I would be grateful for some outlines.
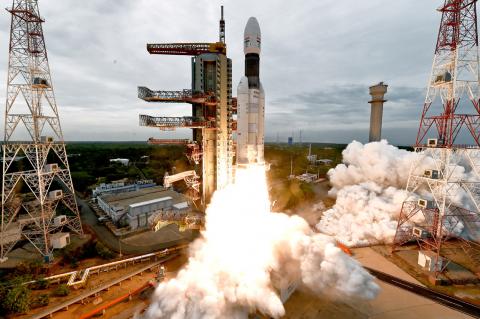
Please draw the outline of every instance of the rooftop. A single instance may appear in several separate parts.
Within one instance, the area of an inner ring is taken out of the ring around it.
[[[166,197],[165,197],[149,200],[137,203],[132,204],[129,206],[133,208],[137,207],[152,204],[169,200],[172,200],[172,197],[168,196]]]
[[[172,190],[163,188],[162,186],[158,186],[154,187],[146,188],[136,191],[116,194],[109,194],[101,196],[102,199],[111,206],[120,207],[128,207],[129,205],[133,205],[150,201],[155,201],[167,197],[171,197],[173,204],[181,203],[187,201],[187,198],[183,195]]]

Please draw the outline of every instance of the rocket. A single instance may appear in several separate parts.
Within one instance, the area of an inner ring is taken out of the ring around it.
[[[264,127],[265,97],[259,74],[260,68],[261,34],[258,22],[255,17],[250,17],[246,25],[244,33],[245,75],[241,79],[237,91],[237,166],[252,164],[264,165]]]

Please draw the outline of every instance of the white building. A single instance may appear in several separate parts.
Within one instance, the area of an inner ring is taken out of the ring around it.
[[[110,163],[114,162],[115,163],[119,163],[125,166],[128,166],[129,164],[129,159],[117,158],[115,159],[110,159]]]
[[[437,254],[431,251],[419,251],[418,256],[418,264],[425,270],[431,272],[437,271],[441,271],[443,267],[444,263],[444,259],[440,256],[437,256]]]
[[[148,218],[153,215],[179,212],[180,211],[188,211],[190,208],[187,203],[186,199],[183,195],[172,190],[167,190],[162,187],[157,186],[126,193],[102,195],[97,198],[98,206],[116,223],[121,222],[129,225],[132,230],[140,228],[144,228],[149,226]]]
[[[333,161],[334,160],[328,159],[318,159],[320,160],[316,160],[317,165],[325,165],[329,166],[332,165]]]
[[[318,178],[318,176],[316,174],[306,173],[301,175],[296,176],[296,179],[300,180],[300,181],[308,183],[312,183],[316,181]]]
[[[65,233],[59,232],[60,233],[55,233],[50,236],[50,243],[52,248],[55,249],[60,249],[66,247],[69,243],[70,245],[70,235],[69,233]]]
[[[152,180],[140,180],[135,183],[131,184],[127,184],[122,180],[118,181],[115,181],[111,183],[107,184],[108,183],[102,183],[98,186],[92,191],[92,197],[96,197],[100,195],[109,194],[114,194],[118,193],[136,191],[144,188],[153,187],[157,185]]]

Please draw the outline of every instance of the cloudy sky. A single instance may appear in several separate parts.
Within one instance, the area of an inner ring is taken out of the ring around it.
[[[238,81],[243,72],[243,30],[248,17],[256,16],[260,23],[262,34],[261,77],[266,93],[266,140],[286,139],[293,131],[296,137],[301,129],[304,141],[345,143],[355,139],[362,141],[368,140],[369,112],[368,86],[384,80],[390,86],[384,113],[384,136],[394,143],[413,144],[431,65],[440,16],[436,9],[442,1],[394,0],[301,0],[297,1],[273,0],[82,0],[39,0],[41,13],[46,20],[44,29],[55,91],[66,140],[144,140],[151,136],[159,137],[188,136],[189,130],[166,133],[138,126],[138,114],[166,115],[188,115],[189,105],[149,104],[138,99],[136,86],[143,85],[156,89],[172,90],[188,88],[190,84],[190,64],[188,56],[150,56],[145,49],[146,42],[210,42],[218,39],[219,8],[222,3],[225,7],[228,54],[233,60],[234,96]],[[0,55],[0,73],[6,76],[10,16],[5,10],[0,17]],[[1,82],[0,99],[5,100],[5,82]]]

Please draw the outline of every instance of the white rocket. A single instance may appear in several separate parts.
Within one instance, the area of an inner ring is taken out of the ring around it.
[[[244,35],[245,75],[241,79],[237,91],[237,163],[239,166],[251,164],[264,164],[264,124],[265,102],[264,90],[259,78],[259,68],[261,45],[261,34],[258,22],[255,17],[250,17],[245,28]]]

